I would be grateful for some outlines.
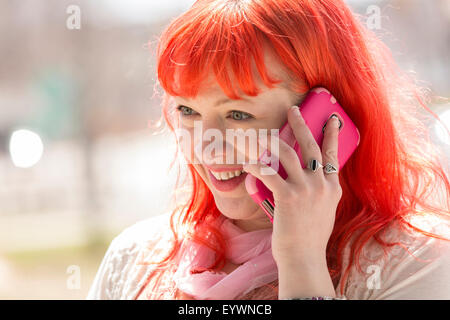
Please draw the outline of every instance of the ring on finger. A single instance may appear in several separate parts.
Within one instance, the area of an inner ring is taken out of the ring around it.
[[[327,174],[338,173],[338,169],[332,164],[331,163],[327,163],[324,168],[324,174]]]
[[[338,173],[338,169],[331,163],[327,163],[324,167],[318,160],[314,159],[311,159],[308,164],[307,168],[314,172],[316,172],[319,168],[323,168],[324,172],[324,174],[327,174]]]
[[[308,163],[307,168],[314,172],[316,172],[319,168],[323,168],[324,167],[319,161],[315,159],[311,159]]]

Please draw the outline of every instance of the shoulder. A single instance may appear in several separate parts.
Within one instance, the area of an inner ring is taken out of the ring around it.
[[[112,249],[121,250],[131,250],[136,247],[142,246],[148,243],[152,243],[160,238],[163,234],[167,233],[170,223],[170,215],[166,213],[166,214],[156,216],[137,222],[126,228],[113,239],[110,245]]]
[[[401,228],[399,222],[389,226],[385,231],[383,240],[394,245],[389,247],[380,245],[375,239],[371,239],[364,247],[359,260],[361,269],[352,266],[346,285],[345,296],[350,299],[450,299],[450,241],[440,239],[425,235],[419,232]],[[440,235],[450,240],[449,226],[447,221],[438,218],[428,217],[414,218],[413,224],[423,230]]]
[[[136,261],[139,255],[143,255],[147,249],[153,251],[160,241],[170,236],[170,217],[167,213],[140,221],[126,228],[112,240],[107,253],[116,258],[120,257],[117,262],[116,269],[123,269],[126,265]]]
[[[142,263],[144,256],[155,256],[162,251],[160,247],[160,243],[167,243],[171,235],[170,228],[170,214],[164,214],[140,221],[126,228],[112,240],[105,254],[89,291],[87,299],[131,299],[140,282],[144,280],[145,276],[150,269],[150,266]]]

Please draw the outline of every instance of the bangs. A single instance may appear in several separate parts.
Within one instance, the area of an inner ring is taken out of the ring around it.
[[[195,9],[195,4],[191,9],[179,17],[164,31],[158,46],[158,79],[164,90],[171,96],[181,96],[189,98],[194,98],[200,90],[209,88],[216,81],[226,95],[232,99],[240,99],[239,90],[249,96],[257,96],[260,92],[257,85],[261,80],[268,88],[272,88],[277,84],[281,83],[283,79],[276,79],[269,76],[264,60],[264,51],[270,47],[266,36],[249,21],[244,12],[237,4],[228,4],[213,8],[205,8],[194,15],[191,10]],[[237,10],[233,10],[229,6],[234,6]],[[255,80],[255,75],[260,78]]]

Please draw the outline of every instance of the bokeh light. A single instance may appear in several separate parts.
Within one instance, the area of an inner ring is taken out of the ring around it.
[[[43,143],[41,137],[36,133],[30,130],[25,129],[21,129],[13,132],[11,136],[9,146],[10,156],[13,163],[16,167],[23,168],[28,168],[33,166],[38,163],[42,156],[44,149]]]

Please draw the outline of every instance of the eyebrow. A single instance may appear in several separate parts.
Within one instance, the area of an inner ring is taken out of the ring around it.
[[[220,105],[228,103],[235,102],[243,101],[250,102],[250,100],[245,98],[238,99],[222,98],[224,99],[220,99],[214,103],[215,108],[216,107]]]
[[[217,107],[223,104],[242,101],[248,102],[252,102],[250,100],[244,97],[240,98],[242,99],[237,99],[223,98],[216,101],[213,105],[215,107]],[[190,105],[190,101],[188,100],[186,100],[188,105],[189,103]]]

